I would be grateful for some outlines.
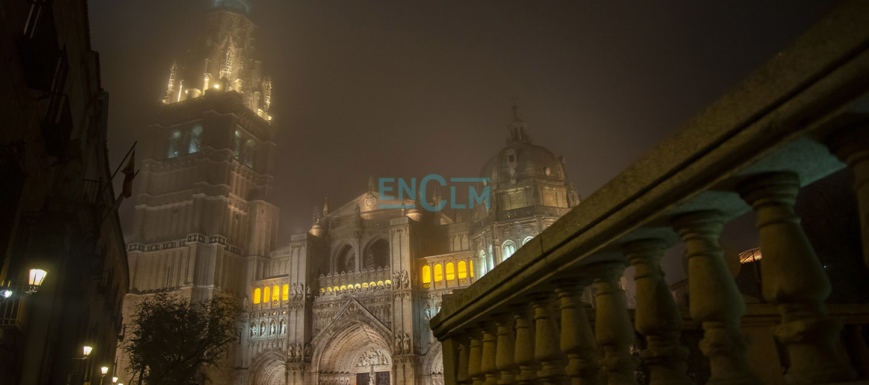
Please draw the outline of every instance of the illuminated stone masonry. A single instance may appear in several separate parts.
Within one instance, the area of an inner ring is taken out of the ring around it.
[[[278,208],[271,203],[276,129],[271,121],[271,81],[264,73],[253,46],[255,29],[248,17],[249,3],[239,0],[218,0],[205,19],[198,45],[171,65],[163,106],[151,128],[136,195],[136,214],[128,245],[132,291],[124,300],[124,318],[130,320],[139,300],[165,289],[198,301],[220,293],[234,295],[244,309],[238,325],[239,340],[212,379],[216,385],[324,384],[329,385],[439,385],[443,383],[442,349],[429,328],[429,322],[440,309],[444,294],[468,287],[580,201],[566,177],[562,158],[531,142],[515,108],[506,147],[485,164],[480,174],[491,196],[486,204],[453,213],[423,211],[415,196],[402,200],[382,199],[370,177],[368,190],[337,209],[315,208],[310,232],[292,235],[288,244],[277,245]],[[127,373],[121,371],[119,383],[132,383]],[[436,205],[443,199],[436,193],[428,195]],[[121,353],[120,367],[127,365]]]

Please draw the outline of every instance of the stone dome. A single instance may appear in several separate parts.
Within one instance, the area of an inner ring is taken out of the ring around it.
[[[525,123],[519,118],[514,106],[514,117],[509,126],[511,135],[507,140],[507,146],[500,150],[496,155],[486,162],[480,173],[480,177],[489,179],[494,188],[504,184],[508,186],[529,178],[559,182],[566,182],[564,167],[562,160],[545,147],[533,144],[525,132]]]

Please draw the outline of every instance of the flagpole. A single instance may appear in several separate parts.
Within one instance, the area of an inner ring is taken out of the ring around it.
[[[137,144],[136,140],[134,143],[128,151],[125,156],[119,164],[119,165],[116,169],[111,176],[110,180],[113,180],[116,175],[124,164],[124,163],[135,148]]]

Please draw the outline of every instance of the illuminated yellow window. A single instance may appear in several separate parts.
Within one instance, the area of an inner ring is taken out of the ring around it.
[[[472,277],[474,277],[474,269],[473,260],[471,260],[469,261],[470,275]]]
[[[333,289],[335,292],[340,291],[340,287],[339,286],[335,286]]]
[[[377,284],[379,286],[383,286],[384,284],[384,282],[382,281],[378,281]]]
[[[362,283],[362,288],[367,288],[369,287],[368,283]]]
[[[253,293],[253,303],[255,304],[259,304],[261,299],[261,290],[260,288],[256,288]]]
[[[441,264],[436,264],[434,270],[434,278],[435,282],[439,282],[443,280],[443,268]]]
[[[460,261],[458,264],[458,278],[461,279],[467,278],[467,266],[465,261]]]
[[[288,301],[289,299],[289,286],[288,284],[284,284],[282,287],[282,300],[284,301]]]
[[[273,288],[272,301],[279,301],[280,299],[280,290],[279,286],[275,285]]]
[[[374,287],[378,284],[374,282],[370,282],[369,285],[369,287]]]
[[[323,288],[319,289],[321,290],[321,293],[325,293],[326,291],[327,290]]]
[[[392,284],[391,280],[387,280],[386,279],[385,284],[390,285]]]
[[[265,287],[263,292],[262,301],[264,303],[268,303],[270,300],[270,289],[269,287]]]
[[[346,290],[347,288],[347,286],[346,285],[342,285],[341,287],[340,285],[340,290]]]
[[[451,262],[446,264],[446,279],[449,280],[455,280],[455,268],[454,264]]]
[[[354,288],[355,287],[357,289],[361,289],[361,285],[359,284],[355,284]]]
[[[430,283],[431,281],[431,270],[430,266],[427,265],[422,267],[422,282],[425,283]]]
[[[330,287],[328,288],[327,289],[328,292],[332,292],[334,290]]]

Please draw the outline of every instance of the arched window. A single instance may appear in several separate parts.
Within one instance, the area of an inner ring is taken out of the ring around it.
[[[167,157],[170,158],[174,158],[179,156],[179,152],[181,147],[181,132],[178,130],[174,130],[170,135],[168,148],[168,152]]]
[[[455,265],[451,262],[446,264],[446,279],[449,280],[455,280],[456,276],[455,275]]]
[[[361,285],[357,283],[357,284],[354,285],[354,288],[357,289],[361,289],[362,287]]]
[[[253,304],[259,304],[261,300],[261,289],[257,288],[256,288],[253,293]]]
[[[390,280],[385,280],[385,284],[387,285],[391,285],[392,283],[392,281]]]
[[[241,134],[237,129],[234,134],[233,143],[233,155],[235,159],[239,159],[241,147]]]
[[[280,290],[279,286],[275,285],[273,288],[272,299],[272,301],[279,301],[280,299]]]
[[[522,244],[523,246],[533,239],[533,237],[531,236],[527,236],[527,237],[523,239]]]
[[[188,153],[192,154],[200,151],[201,147],[201,137],[203,128],[198,125],[193,127],[191,131]]]
[[[443,266],[440,264],[436,264],[434,270],[434,278],[435,282],[439,282],[443,280]]]
[[[431,270],[430,266],[426,265],[422,267],[422,281],[425,285],[425,283],[430,283],[431,281]]]
[[[458,272],[458,278],[461,279],[467,278],[467,265],[465,261],[460,261],[457,266]]]
[[[367,288],[369,287],[368,283],[362,283],[362,288]]]
[[[284,301],[288,301],[289,299],[289,286],[288,284],[284,284],[282,288],[282,300]]]
[[[480,265],[481,271],[481,277],[485,275],[488,271],[487,266],[487,256],[485,251],[481,249],[479,256],[479,257],[481,261]]]
[[[270,289],[269,287],[265,287],[263,292],[262,301],[263,303],[267,303],[270,302]]]
[[[248,139],[245,144],[243,162],[247,167],[254,168],[255,149],[255,145],[253,139]]]
[[[504,242],[502,246],[502,261],[505,261],[509,258],[515,253],[516,249],[515,243],[513,241],[509,240],[505,242]]]
[[[389,247],[388,242],[384,239],[380,239],[371,244],[364,253],[363,257],[362,266],[367,269],[387,267],[389,263]]]
[[[475,277],[474,272],[474,267],[473,260],[470,260],[469,263],[469,269],[470,275],[473,279],[474,275]]]
[[[340,290],[346,290],[347,288],[347,286],[345,285],[341,285],[340,288]]]
[[[345,245],[341,250],[337,256],[336,260],[336,264],[335,273],[350,272],[355,272],[356,262],[355,254],[351,246]]]

